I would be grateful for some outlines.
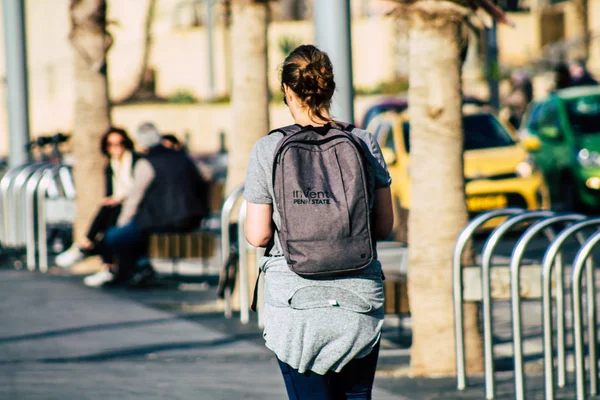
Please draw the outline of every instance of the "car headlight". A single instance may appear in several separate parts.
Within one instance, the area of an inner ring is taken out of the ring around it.
[[[584,167],[600,166],[600,153],[594,151],[590,151],[584,148],[585,149],[581,149],[577,155],[577,159],[580,164]]]
[[[516,172],[519,177],[522,178],[528,178],[532,176],[536,169],[536,166],[532,159],[528,159],[526,160],[521,162],[517,164],[516,168]]]

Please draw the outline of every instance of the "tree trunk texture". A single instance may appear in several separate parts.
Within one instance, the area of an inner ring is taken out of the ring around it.
[[[589,4],[588,0],[574,0],[575,11],[575,15],[577,23],[576,25],[578,42],[570,54],[572,58],[584,60],[586,62],[588,61],[590,54],[590,46],[591,42],[588,11],[589,13]]]
[[[231,39],[232,11],[231,0],[223,0],[222,5],[222,14],[223,16],[222,20],[224,29],[223,40],[223,50],[225,55],[224,66],[224,74],[226,78],[226,92],[229,97],[231,97],[232,89],[232,62]]]
[[[226,186],[226,195],[244,182],[249,158],[252,149],[257,140],[269,133],[269,96],[267,78],[267,27],[268,7],[266,3],[249,0],[233,0],[232,5],[232,64],[233,80],[232,91],[233,131],[228,134],[228,172]]]
[[[100,137],[110,128],[110,117],[107,78],[106,51],[109,46],[110,39],[106,32],[106,0],[72,0],[70,8],[71,14],[71,27],[70,38],[74,50],[75,108],[74,124],[72,141],[75,161],[73,170],[75,185],[77,190],[76,207],[76,216],[74,228],[74,238],[77,242],[84,237],[104,195],[104,178],[103,169],[106,162],[100,151]]]
[[[137,85],[126,100],[132,101],[139,100],[147,100],[155,97],[154,76],[154,72],[150,67],[150,58],[152,46],[152,32],[154,24],[157,0],[148,0],[148,4],[144,26],[144,38],[143,51]]]
[[[301,14],[300,11],[300,5],[298,0],[280,0],[280,19],[285,21],[289,21],[298,20]]]
[[[409,47],[409,94],[411,130],[411,205],[408,235],[410,245],[408,287],[412,320],[411,374],[415,376],[455,374],[455,355],[452,288],[452,256],[457,237],[468,221],[465,199],[463,171],[463,145],[461,99],[461,67],[460,54],[461,14],[452,12],[452,3],[437,1],[420,1],[410,10]],[[468,369],[472,372],[481,371],[483,365],[481,343],[477,322],[475,305],[468,305],[465,310],[465,325]]]

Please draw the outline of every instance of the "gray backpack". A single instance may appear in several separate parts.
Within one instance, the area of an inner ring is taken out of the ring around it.
[[[277,231],[287,263],[292,271],[305,278],[314,278],[348,274],[368,267],[374,256],[374,244],[371,232],[371,218],[369,199],[367,160],[359,138],[352,133],[354,126],[335,123],[320,127],[293,125],[276,130],[283,133],[284,137],[276,147],[273,168],[274,201],[281,217],[281,228]]]

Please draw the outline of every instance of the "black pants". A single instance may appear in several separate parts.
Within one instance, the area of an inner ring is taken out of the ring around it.
[[[114,262],[113,257],[111,252],[101,251],[97,247],[101,246],[101,243],[105,232],[111,227],[115,226],[117,222],[121,209],[121,205],[117,205],[113,206],[102,206],[93,221],[87,234],[87,238],[94,244],[96,250],[92,252],[101,256],[103,263],[107,264],[111,264]]]
[[[363,358],[353,359],[338,373],[330,371],[325,375],[321,375],[308,371],[302,374],[287,364],[277,359],[284,379],[289,400],[372,400],[372,391],[380,346],[379,341],[368,356]]]
[[[148,233],[142,230],[139,226],[135,219],[125,225],[118,227],[112,227],[107,231],[101,244],[101,250],[104,255],[104,253],[118,256],[119,260],[118,265],[118,272],[115,278],[115,282],[126,282],[132,277],[140,265],[140,261],[148,256]]]

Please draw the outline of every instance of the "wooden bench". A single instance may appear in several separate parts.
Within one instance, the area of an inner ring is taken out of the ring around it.
[[[206,265],[210,259],[216,256],[217,250],[217,235],[214,231],[199,231],[183,234],[155,234],[150,237],[149,250],[150,258],[169,260],[173,265],[173,274],[178,275],[178,263],[183,260],[198,259],[202,259],[202,264]],[[384,291],[384,304],[385,314],[404,315],[409,315],[409,306],[407,288],[407,279],[405,273],[386,268],[385,270]],[[199,274],[203,271],[200,267]]]
[[[149,254],[151,258],[159,258],[175,260],[182,259],[186,259],[201,258],[205,259],[214,256],[215,250],[215,233],[198,231],[196,232],[177,234],[154,234],[150,236],[149,243]]]
[[[404,315],[409,315],[409,306],[406,275],[402,274],[392,274],[388,272],[385,276],[384,285],[384,306],[385,314]]]

